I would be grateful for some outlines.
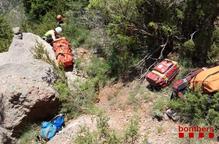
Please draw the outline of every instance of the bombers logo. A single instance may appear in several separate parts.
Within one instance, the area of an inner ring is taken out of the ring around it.
[[[191,126],[179,126],[178,129],[178,137],[181,138],[189,137],[190,138],[194,138],[196,137],[200,139],[205,138],[213,139],[215,137],[214,132],[214,128],[212,127],[207,127]]]

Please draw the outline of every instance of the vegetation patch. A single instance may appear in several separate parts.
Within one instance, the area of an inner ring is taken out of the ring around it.
[[[109,118],[104,115],[103,113],[99,113],[97,119],[97,131],[91,132],[86,128],[82,128],[80,133],[78,135],[74,141],[74,143],[78,144],[82,144],[86,143],[93,144],[99,143],[100,144],[135,144],[138,142],[139,134],[139,125],[138,118],[132,118],[123,135],[120,135],[118,134],[114,131],[110,129],[108,124]]]
[[[219,99],[219,94],[217,93],[211,96],[203,94],[202,94],[199,92],[188,92],[185,96],[185,100],[183,100],[179,99],[170,101],[170,107],[177,111],[180,115],[181,116],[181,120],[185,122],[189,122],[192,125],[209,125],[214,126],[215,129],[219,129],[219,124],[218,126],[219,118],[219,103],[218,105]]]
[[[12,29],[8,23],[5,19],[4,16],[0,15],[0,53],[3,52],[7,51],[11,43],[13,35]]]

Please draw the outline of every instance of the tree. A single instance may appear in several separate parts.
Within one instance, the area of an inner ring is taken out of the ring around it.
[[[212,0],[208,1],[202,0],[187,0],[183,1],[173,0],[135,0],[131,1],[123,0],[91,0],[90,4],[88,8],[101,11],[99,12],[104,18],[108,33],[112,40],[110,47],[109,45],[111,51],[107,53],[109,62],[112,67],[113,72],[119,73],[123,73],[136,68],[144,71],[154,60],[166,57],[169,53],[174,51],[178,53],[182,59],[187,58],[190,62],[192,58],[193,65],[201,64],[202,65],[206,63],[210,56],[212,58],[216,55],[215,51],[219,51],[217,45],[217,40],[213,39],[215,31],[214,22],[218,14],[218,9],[217,0]]]
[[[64,1],[56,0],[24,0],[22,1],[25,9],[25,11],[28,15],[31,18],[35,20],[39,20],[41,18],[49,12],[53,12],[57,14],[60,13],[62,14],[67,7],[67,4],[68,0],[62,0]]]
[[[212,51],[213,46],[212,48],[213,40],[212,41],[213,33],[214,29],[215,31],[214,22],[219,12],[218,1],[216,0],[207,0],[209,1],[203,0],[187,0],[186,3],[186,7],[184,13],[185,17],[183,21],[182,30],[182,32],[184,36],[188,36],[194,32],[197,31],[197,32],[194,36],[193,40],[195,45],[195,50],[193,54],[193,63],[195,63],[199,62],[203,65],[207,62],[208,56],[209,51]]]

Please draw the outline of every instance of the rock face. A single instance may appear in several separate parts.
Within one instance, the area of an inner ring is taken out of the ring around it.
[[[36,44],[36,41],[43,44],[48,52],[51,58],[54,59],[55,57],[51,46],[44,41],[39,37],[33,34],[29,33],[24,33],[22,40],[15,37],[14,38],[8,52],[0,53],[0,143],[13,143],[13,137],[19,137],[20,134],[25,125],[29,121],[33,121],[42,120],[52,115],[57,112],[58,106],[57,94],[51,85],[55,78],[52,66],[40,60],[34,59],[33,50]]]
[[[47,144],[70,144],[74,143],[74,139],[76,138],[82,127],[86,127],[87,128],[91,131],[97,130],[96,129],[96,118],[94,116],[88,115],[83,115],[85,116],[80,116],[80,117],[74,120],[70,121],[68,125],[61,131],[57,134],[56,133],[55,137],[50,140]]]

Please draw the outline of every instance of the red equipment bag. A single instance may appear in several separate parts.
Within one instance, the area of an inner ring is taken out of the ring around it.
[[[183,90],[189,86],[189,84],[193,77],[194,77],[199,73],[204,70],[202,69],[198,69],[194,70],[189,73],[185,76],[185,78],[178,80],[174,82],[172,87],[174,91],[181,92],[179,91]]]
[[[204,70],[202,69],[198,69],[194,70],[189,73],[182,79],[180,79],[174,82],[172,88],[173,92],[172,93],[172,97],[171,95],[172,99],[174,97],[183,97],[183,95],[186,91],[189,86],[190,82],[192,79],[194,77],[199,73]]]
[[[59,65],[63,65],[65,69],[66,68],[74,66],[73,65],[73,56],[72,52],[71,45],[67,39],[63,37],[61,38],[60,38],[53,42],[53,49],[56,55],[56,58]]]
[[[145,76],[147,80],[150,84],[150,85],[160,87],[165,87],[170,84],[170,83],[175,77],[178,73],[179,71],[179,67],[177,63],[177,62],[167,59],[164,60],[155,66],[154,69]]]

